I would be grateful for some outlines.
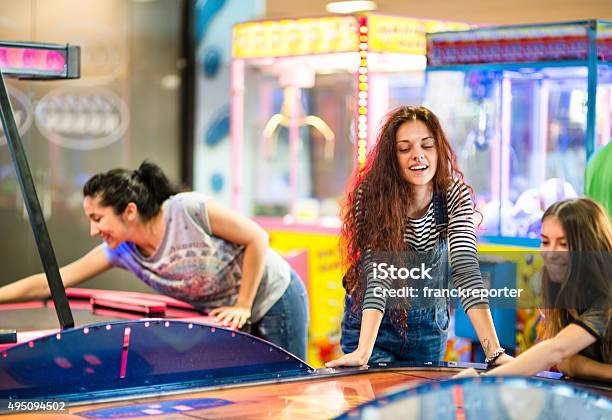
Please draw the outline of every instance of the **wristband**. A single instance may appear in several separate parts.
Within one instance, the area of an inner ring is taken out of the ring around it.
[[[503,354],[505,353],[505,349],[503,347],[499,347],[490,357],[485,358],[485,363],[489,366],[493,365],[496,360]]]

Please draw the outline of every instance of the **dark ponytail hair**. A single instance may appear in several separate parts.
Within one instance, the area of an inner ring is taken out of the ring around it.
[[[171,183],[161,168],[152,162],[144,161],[136,170],[116,169],[94,175],[86,182],[83,188],[83,195],[87,197],[100,196],[100,205],[112,207],[116,214],[121,215],[130,202],[135,203],[143,222],[149,221],[158,213],[163,202],[169,197],[179,192],[179,188]]]

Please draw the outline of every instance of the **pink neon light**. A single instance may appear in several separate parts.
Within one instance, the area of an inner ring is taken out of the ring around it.
[[[131,330],[129,327],[124,330],[124,337],[122,357],[121,363],[120,376],[121,379],[125,378],[126,374],[127,360]]]
[[[28,48],[20,48],[0,47],[0,67],[7,69],[25,69],[52,72],[62,72],[66,64],[65,57],[57,51],[53,51]]]
[[[601,124],[599,125],[600,131],[599,136],[596,136],[596,151],[601,147],[605,146],[609,141],[612,136],[612,91],[609,89],[602,91],[601,110],[597,115],[601,115]],[[612,42],[610,42],[610,49],[612,52]]]
[[[293,100],[294,102],[291,107],[291,114],[289,117],[289,137],[290,171],[289,175],[290,195],[290,213],[294,214],[296,207],[298,196],[298,161],[299,157],[300,129],[297,121],[298,115],[299,100],[300,96],[296,91],[293,95]],[[291,89],[298,91],[300,87],[292,87]]]
[[[231,93],[230,130],[232,161],[232,178],[231,203],[233,209],[240,212],[242,208],[240,196],[242,188],[242,178],[243,174],[242,167],[242,163],[244,128],[244,116],[243,112],[244,102],[244,64],[243,60],[233,60],[231,68]]]
[[[502,105],[501,106],[501,180],[500,203],[501,207],[509,198],[510,172],[510,159],[511,125],[511,81],[508,79],[503,79],[501,89],[502,89],[501,96]],[[500,211],[500,218],[502,214]]]
[[[548,121],[549,93],[549,85],[547,81],[543,81],[541,85],[539,104],[539,150],[538,156],[545,157],[548,143]],[[537,179],[538,185],[542,184],[546,178],[546,164],[540,164],[538,170],[538,177]]]

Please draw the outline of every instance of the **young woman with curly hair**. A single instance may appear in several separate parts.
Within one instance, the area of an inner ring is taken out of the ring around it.
[[[433,268],[434,283],[427,283],[427,287],[447,287],[450,277],[455,287],[471,290],[484,288],[476,254],[476,239],[471,188],[464,181],[455,156],[437,117],[428,108],[406,106],[395,110],[388,115],[364,169],[356,173],[345,203],[341,233],[341,253],[347,271],[343,280],[347,295],[343,320],[341,345],[345,355],[326,364],[327,367],[363,365],[370,362],[417,361],[437,361],[444,357],[449,319],[449,299],[436,300],[435,305],[420,305],[409,299],[391,301],[374,292],[376,288],[390,288],[389,282],[371,276],[374,255],[381,252],[389,254],[416,253],[419,262]],[[490,363],[501,364],[511,359],[501,347],[495,331],[487,301],[471,295],[460,299],[477,333],[487,359]]]

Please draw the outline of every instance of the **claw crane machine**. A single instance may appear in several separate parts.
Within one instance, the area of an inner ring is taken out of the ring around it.
[[[511,286],[523,288],[531,301],[537,303],[539,288],[541,260],[538,251],[542,214],[553,202],[582,195],[586,162],[595,151],[610,141],[612,130],[612,22],[590,20],[586,21],[481,28],[460,32],[447,32],[427,35],[427,81],[424,101],[443,121],[467,181],[474,187],[476,204],[483,217],[480,227],[480,254],[516,261],[517,278]],[[513,313],[516,338],[516,350],[521,351],[533,344],[538,317],[535,304]],[[457,331],[462,328],[461,321],[457,320]]]
[[[388,111],[400,105],[421,103],[424,81],[426,32],[468,29],[466,24],[371,14],[333,15],[325,17],[246,22],[233,27],[233,43],[231,119],[232,165],[232,208],[254,218],[269,232],[271,246],[284,253],[294,251],[289,258],[308,286],[310,299],[310,335],[309,362],[319,366],[336,353],[343,303],[342,272],[338,255],[339,203],[354,168],[365,162],[366,153],[376,140],[378,124]]]

